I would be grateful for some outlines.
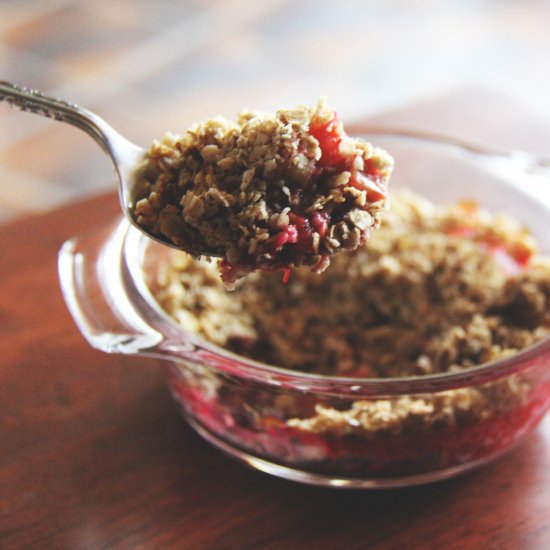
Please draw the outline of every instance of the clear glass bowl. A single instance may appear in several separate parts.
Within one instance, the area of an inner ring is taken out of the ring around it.
[[[182,330],[158,306],[149,287],[156,263],[169,253],[168,249],[149,240],[123,219],[110,226],[67,241],[59,254],[59,273],[65,300],[80,330],[91,345],[107,352],[147,356],[165,364],[169,388],[188,422],[210,443],[253,467],[281,477],[312,484],[356,488],[400,487],[443,479],[478,466],[506,452],[537,425],[550,405],[550,338],[544,340],[514,356],[457,373],[395,379],[340,378],[294,372],[240,357]],[[391,182],[392,188],[408,187],[442,205],[469,197],[490,210],[507,212],[530,227],[545,254],[550,254],[550,179],[547,170],[524,155],[489,152],[475,146],[409,133],[374,130],[364,137],[386,148],[396,158],[396,170]],[[295,422],[312,417],[319,410],[351,411],[359,403],[378,417],[376,429],[354,431],[351,418],[349,431],[312,433],[298,429]],[[439,410],[429,422],[419,422],[414,412],[418,408]],[[478,395],[493,405],[481,409],[466,404]],[[456,404],[445,408],[449,398]]]

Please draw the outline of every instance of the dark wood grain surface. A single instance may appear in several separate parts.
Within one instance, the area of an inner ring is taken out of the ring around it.
[[[550,549],[550,423],[548,418],[519,448],[492,465],[453,480],[405,490],[350,492],[297,485],[247,469],[207,445],[182,421],[164,385],[161,368],[144,360],[105,354],[89,348],[77,330],[64,305],[57,282],[56,253],[65,238],[109,221],[118,213],[118,201],[112,193],[43,215],[13,222],[0,230],[0,548],[192,548],[343,548]],[[464,125],[471,119],[472,132],[486,139],[492,120],[482,120],[462,94],[448,98],[445,109],[436,102],[393,115],[385,120],[421,126],[427,118],[444,120],[444,113],[462,109]],[[522,117],[513,118],[523,139],[530,134]],[[539,128],[533,120],[533,135],[550,138],[550,129]]]

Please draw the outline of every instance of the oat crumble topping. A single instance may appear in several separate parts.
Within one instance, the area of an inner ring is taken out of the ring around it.
[[[362,140],[348,137],[333,110],[321,99],[315,107],[298,106],[294,109],[282,109],[273,114],[242,111],[235,122],[219,117],[195,125],[180,137],[169,133],[159,142],[154,142],[149,153],[149,161],[144,171],[145,185],[142,195],[136,203],[134,217],[145,230],[196,256],[212,254],[224,257],[220,265],[222,278],[229,286],[248,273],[258,269],[270,271],[307,265],[318,274],[327,268],[333,255],[341,251],[352,251],[361,246],[380,223],[381,214],[387,205],[387,183],[393,167],[393,160],[386,152]]]
[[[210,341],[251,358],[290,369],[327,375],[381,378],[415,376],[458,371],[513,354],[550,334],[550,259],[537,254],[535,242],[526,229],[507,216],[487,213],[468,201],[445,207],[437,206],[410,192],[399,192],[392,197],[392,209],[385,215],[376,238],[353,252],[336,256],[322,277],[316,277],[307,269],[298,269],[285,286],[274,273],[254,273],[232,293],[227,293],[216,274],[216,266],[180,253],[160,267],[155,294],[163,308],[187,330],[194,331]],[[311,433],[364,434],[385,430],[397,431],[457,422],[461,418],[483,418],[524,400],[530,387],[515,375],[482,388],[465,388],[428,396],[412,396],[394,400],[356,401],[348,411],[318,404],[312,417],[298,419],[288,406],[287,425]]]
[[[438,207],[415,195],[401,192],[393,199],[392,210],[386,214],[376,239],[352,253],[335,257],[330,268],[319,279],[306,269],[297,270],[285,286],[276,274],[256,273],[232,293],[227,293],[217,277],[215,265],[195,260],[184,254],[175,254],[171,263],[161,266],[157,296],[163,307],[187,329],[198,333],[215,343],[260,360],[290,369],[334,375],[389,377],[413,376],[462,369],[514,353],[546,335],[550,327],[550,259],[535,255],[536,245],[527,231],[506,217],[486,214],[467,202],[446,208]]]

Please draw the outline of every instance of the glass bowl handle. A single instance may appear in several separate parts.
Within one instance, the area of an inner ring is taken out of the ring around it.
[[[119,223],[115,231],[111,225],[102,231],[74,238],[66,242],[60,250],[58,260],[58,269],[61,288],[68,308],[81,332],[91,346],[108,353],[136,354],[156,355],[157,346],[163,341],[162,335],[151,327],[139,314],[133,306],[125,291],[120,251],[122,240],[120,232],[126,230],[127,224]]]

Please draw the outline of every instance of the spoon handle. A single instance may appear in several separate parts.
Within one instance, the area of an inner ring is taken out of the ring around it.
[[[0,81],[0,101],[5,101],[18,110],[29,112],[60,121],[68,123],[82,130],[92,137],[101,147],[104,151],[113,157],[113,142],[127,141],[100,117],[89,111],[72,103],[52,97],[33,89],[19,86],[8,81]]]

